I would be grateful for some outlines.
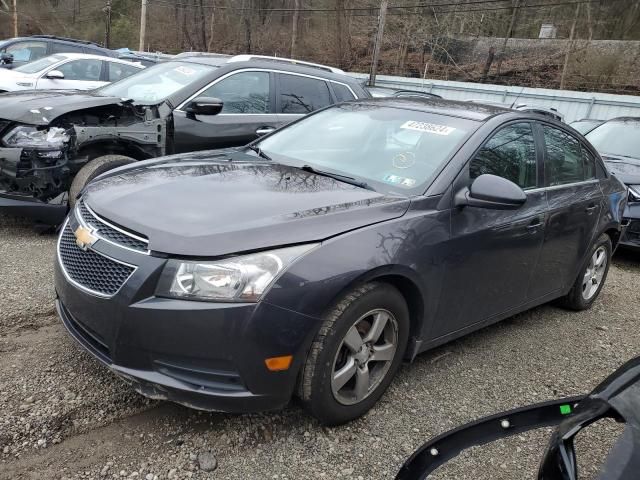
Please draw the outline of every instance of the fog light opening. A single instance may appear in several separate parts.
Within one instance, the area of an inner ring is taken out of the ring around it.
[[[273,357],[265,359],[265,364],[268,370],[273,372],[278,371],[283,371],[288,370],[291,364],[293,357],[292,355],[287,355],[285,356]]]

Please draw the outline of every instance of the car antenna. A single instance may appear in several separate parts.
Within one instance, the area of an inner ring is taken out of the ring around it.
[[[523,85],[520,91],[517,95],[513,102],[510,106],[509,108],[512,109],[514,108],[514,106],[524,91],[524,89],[527,87]]]

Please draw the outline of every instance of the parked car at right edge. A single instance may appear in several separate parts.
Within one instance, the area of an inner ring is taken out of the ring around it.
[[[628,205],[624,213],[624,222],[626,226],[626,232],[620,242],[622,246],[640,249],[640,117],[621,117],[604,122],[586,134],[587,138],[601,155],[609,170],[621,181],[626,184],[629,190]]]
[[[242,412],[281,408],[296,394],[312,415],[329,426],[346,422],[365,414],[381,398],[403,360],[410,361],[419,353],[527,309],[554,300],[575,311],[589,308],[598,298],[621,233],[621,218],[627,199],[624,184],[608,173],[594,148],[567,126],[545,115],[436,99],[386,98],[347,102],[316,112],[245,147],[178,155],[134,164],[108,172],[86,186],[60,232],[55,273],[56,306],[63,323],[78,343],[143,394],[203,409]]]

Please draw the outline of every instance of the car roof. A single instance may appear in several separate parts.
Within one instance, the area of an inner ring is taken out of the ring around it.
[[[90,54],[80,53],[55,53],[50,56],[55,56],[64,57],[68,59],[92,59],[103,60],[121,63],[128,64],[134,64],[134,62],[129,61],[120,59],[116,57],[112,57],[101,55]]]
[[[618,117],[610,119],[603,123],[616,122],[640,122],[640,117],[627,116],[625,117]]]
[[[446,100],[439,98],[415,97],[377,97],[379,98],[367,99],[359,102],[376,105],[408,109],[468,119],[478,121],[483,121],[500,114],[510,113],[513,114],[518,112],[510,109],[497,106],[461,101]]]
[[[207,55],[187,56],[172,59],[168,61],[176,61],[202,64],[219,67],[231,67],[235,70],[245,68],[260,68],[270,70],[278,70],[286,72],[298,73],[323,78],[329,80],[333,80],[344,83],[359,84],[359,80],[355,78],[342,73],[335,73],[330,71],[301,64],[297,64],[287,61],[278,62],[273,60],[256,58],[244,61],[237,61],[229,62],[230,56],[211,54]]]

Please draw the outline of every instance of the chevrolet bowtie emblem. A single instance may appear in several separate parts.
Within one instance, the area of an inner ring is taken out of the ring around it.
[[[80,226],[75,230],[74,234],[76,238],[76,243],[81,249],[85,251],[99,239],[93,235],[94,231],[84,227]]]

